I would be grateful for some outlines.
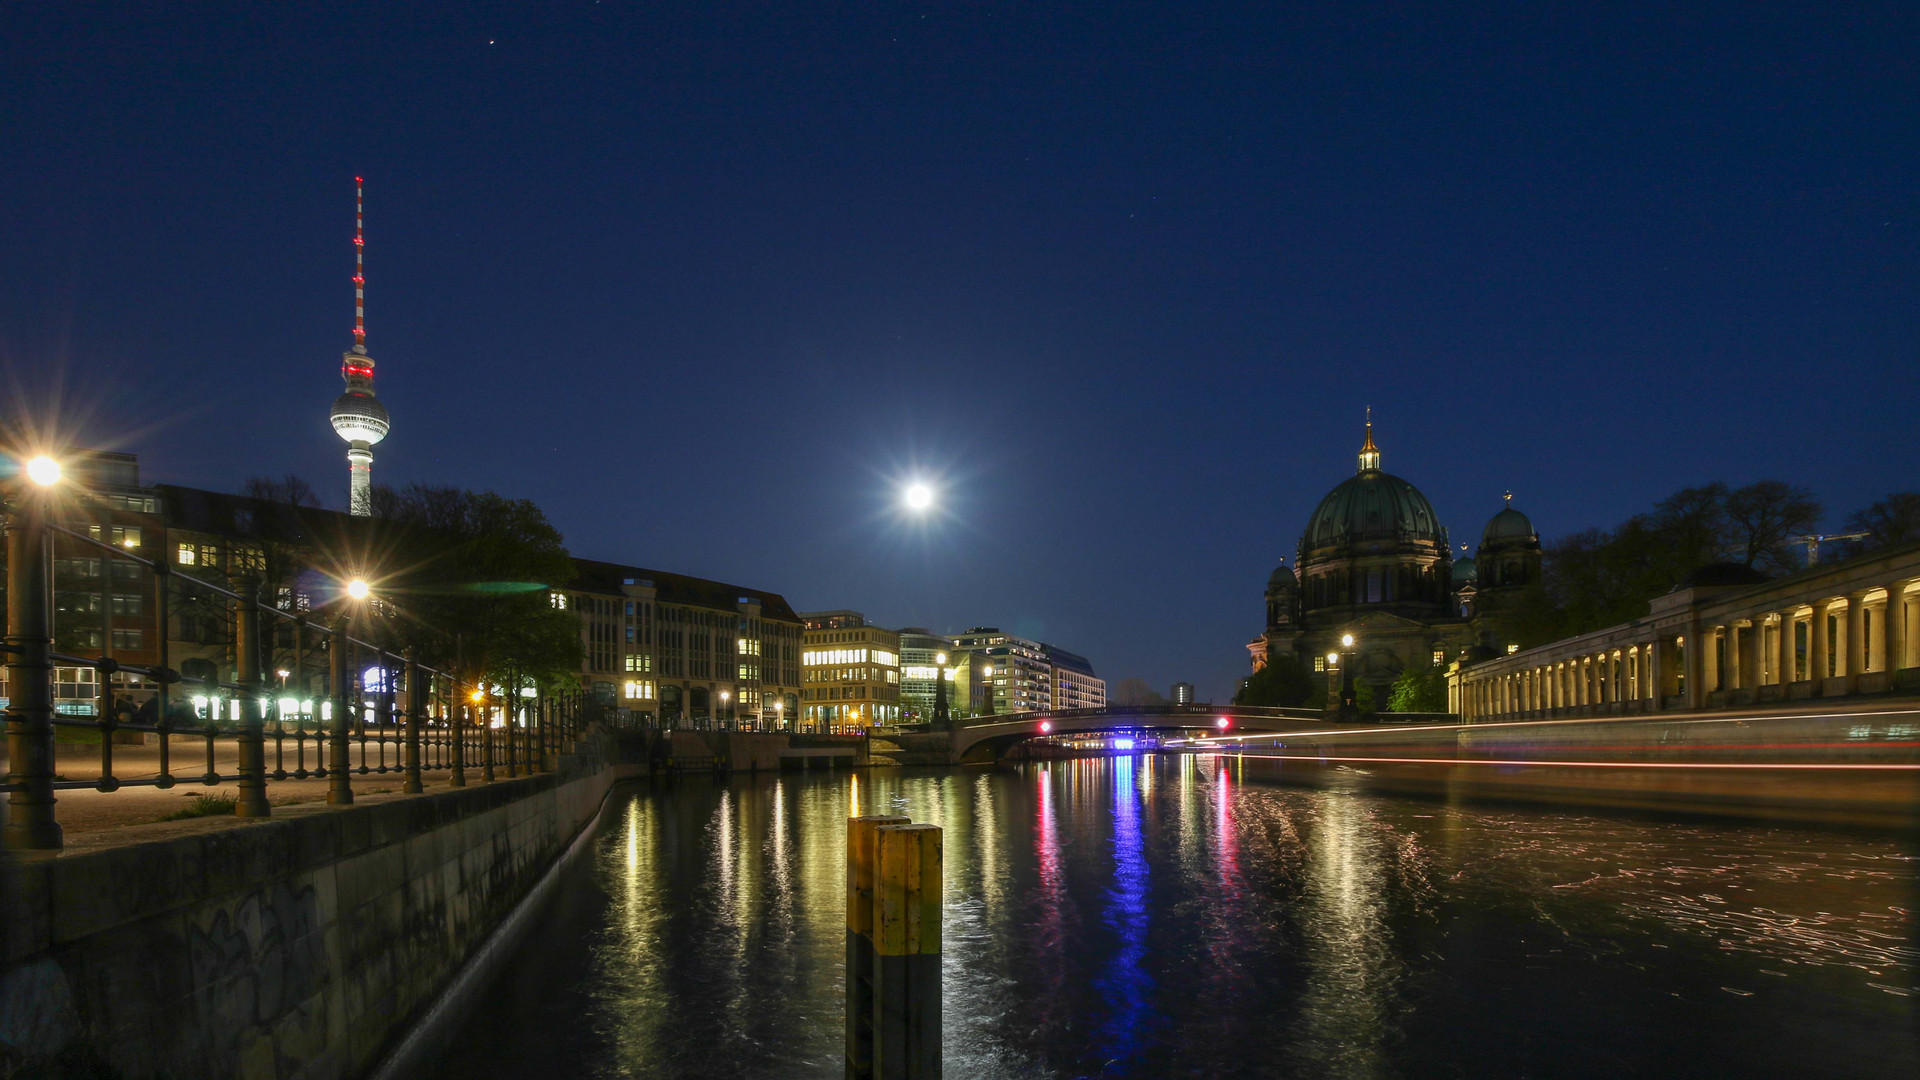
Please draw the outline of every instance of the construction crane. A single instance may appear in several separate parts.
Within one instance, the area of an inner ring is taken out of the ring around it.
[[[1788,537],[1788,542],[1803,544],[1806,549],[1808,566],[1818,563],[1819,546],[1822,542],[1865,538],[1869,536],[1869,532],[1852,532],[1840,534],[1807,534]]]

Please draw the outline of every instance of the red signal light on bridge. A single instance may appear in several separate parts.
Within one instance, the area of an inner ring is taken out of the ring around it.
[[[1042,721],[1039,725],[1039,731],[1043,734],[1051,732],[1051,723],[1048,721]]]
[[[1221,717],[1216,720],[1215,725],[1217,729],[1224,731],[1230,727],[1230,720],[1225,717]]]

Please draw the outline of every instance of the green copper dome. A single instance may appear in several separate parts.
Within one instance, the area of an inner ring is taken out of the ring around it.
[[[1459,585],[1474,582],[1477,577],[1477,566],[1474,559],[1464,555],[1452,562],[1451,579],[1454,584]]]
[[[1444,542],[1440,523],[1428,500],[1410,482],[1376,469],[1361,472],[1337,485],[1321,502],[1310,519],[1303,542],[1308,549],[1328,544],[1363,540],[1413,538]]]
[[[1267,588],[1268,592],[1283,590],[1295,590],[1299,587],[1297,580],[1291,568],[1283,563],[1270,574]]]
[[[1536,540],[1536,534],[1529,518],[1509,505],[1500,511],[1490,519],[1483,533],[1483,545],[1495,543],[1505,540]]]
[[[1321,502],[1310,519],[1303,541],[1304,550],[1330,544],[1372,540],[1422,539],[1446,543],[1441,524],[1427,499],[1411,483],[1380,470],[1381,454],[1373,439],[1370,410],[1364,442],[1358,457],[1359,472],[1334,488]]]

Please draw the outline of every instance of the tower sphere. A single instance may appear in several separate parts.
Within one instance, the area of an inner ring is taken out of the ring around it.
[[[372,395],[350,391],[338,397],[331,408],[331,423],[338,436],[347,442],[362,442],[370,445],[379,443],[387,435],[390,428],[389,416],[383,405]]]

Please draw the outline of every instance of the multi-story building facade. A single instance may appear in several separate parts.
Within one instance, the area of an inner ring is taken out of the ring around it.
[[[956,648],[975,654],[992,670],[986,673],[992,687],[991,712],[997,714],[1043,710],[1053,707],[1053,667],[1043,644],[990,627],[976,627],[954,637]]]
[[[1175,682],[1171,688],[1171,702],[1176,705],[1189,705],[1195,703],[1194,685],[1186,681]]]
[[[898,631],[900,642],[900,699],[902,720],[911,721],[928,721],[934,718],[936,679],[952,679],[949,666],[954,647],[952,640],[921,627],[908,627]],[[950,684],[948,701],[950,711],[956,708]]]
[[[840,610],[800,614],[804,624],[802,660],[802,730],[824,731],[858,729],[901,721],[901,633],[871,624],[858,612]]]
[[[1095,675],[1091,665],[1085,658],[1054,646],[1041,644],[1050,665],[1051,708],[1056,709],[1104,708],[1106,704],[1106,689],[1104,680]]]
[[[581,680],[604,701],[670,727],[748,726],[790,731],[801,714],[802,620],[779,594],[699,578],[620,564],[577,559],[578,576],[566,589],[551,591],[551,603],[578,612],[585,655]]]

